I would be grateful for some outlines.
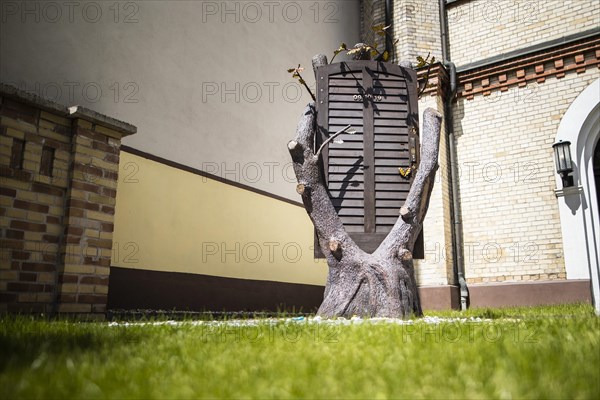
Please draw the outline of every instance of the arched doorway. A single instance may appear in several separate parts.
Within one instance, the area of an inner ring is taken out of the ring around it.
[[[574,163],[574,187],[563,188],[560,178],[556,175],[557,193],[563,239],[563,247],[567,279],[590,279],[595,307],[598,314],[600,314],[600,285],[599,281],[600,269],[600,158],[598,154],[600,150],[600,78],[583,91],[573,102],[561,120],[555,141],[570,141],[572,158]]]
[[[593,161],[593,168],[595,181],[596,193],[596,198],[598,209],[600,209],[600,153],[600,140],[596,145],[594,152]]]

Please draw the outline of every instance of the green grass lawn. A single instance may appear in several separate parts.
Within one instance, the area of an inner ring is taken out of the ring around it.
[[[168,323],[119,325],[42,320],[23,317],[3,317],[0,321],[0,398],[382,398],[583,398],[600,399],[600,320],[589,306],[469,310],[465,312],[428,313],[445,319],[438,325],[415,320],[409,325],[355,321],[342,325],[304,321],[280,322],[263,320],[252,326],[233,326],[230,322],[211,325],[189,321],[174,325]],[[449,318],[464,318],[460,322]]]

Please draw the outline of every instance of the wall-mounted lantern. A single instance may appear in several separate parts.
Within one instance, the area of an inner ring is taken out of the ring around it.
[[[574,181],[572,175],[569,174],[573,172],[573,165],[570,150],[570,141],[560,141],[553,145],[556,166],[557,172],[562,178],[563,188],[570,187],[574,186]]]

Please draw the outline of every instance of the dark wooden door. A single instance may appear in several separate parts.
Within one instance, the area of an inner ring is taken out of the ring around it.
[[[354,135],[343,134],[339,137],[344,143],[330,143],[323,153],[324,174],[332,201],[346,229],[361,248],[368,252],[374,251],[394,225],[398,217],[400,208],[407,196],[414,173],[404,178],[398,169],[416,168],[418,164],[418,113],[416,72],[393,64],[370,61],[352,61],[323,66],[316,70],[317,90],[318,130],[317,145],[321,143],[330,135],[350,124],[358,132]],[[315,255],[320,255],[319,248],[315,245]]]

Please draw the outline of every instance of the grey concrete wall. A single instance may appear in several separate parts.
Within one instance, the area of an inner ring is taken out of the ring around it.
[[[330,54],[343,41],[349,44],[357,43],[360,32],[360,1],[335,1],[134,1],[130,2],[102,1],[47,2],[43,1],[1,1],[0,79],[67,105],[79,104],[137,125],[139,135],[123,140],[125,145],[273,193],[298,200],[286,146],[294,131],[300,113],[310,98],[285,70],[300,63],[308,68],[304,74],[311,85],[314,81],[310,65],[311,56],[320,52]]]

